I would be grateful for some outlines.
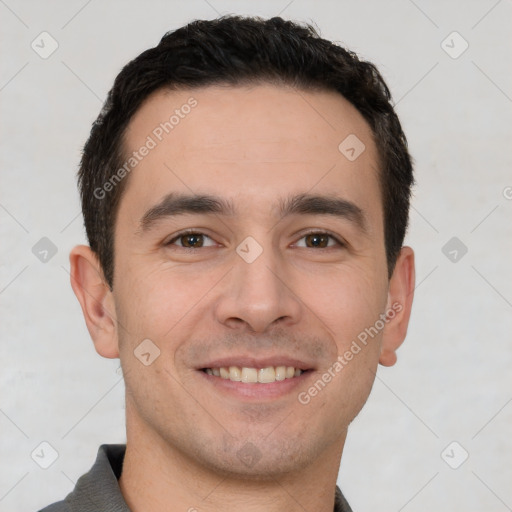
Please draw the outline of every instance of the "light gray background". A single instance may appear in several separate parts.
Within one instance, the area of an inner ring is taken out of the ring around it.
[[[396,367],[380,369],[369,402],[350,429],[338,480],[355,511],[512,511],[511,371],[512,283],[510,270],[512,237],[511,113],[512,109],[511,2],[495,0],[436,2],[401,0],[382,2],[280,0],[256,2],[216,0],[142,2],[85,0],[48,2],[0,0],[1,195],[0,200],[1,244],[0,299],[2,305],[0,399],[0,507],[2,511],[34,510],[64,497],[93,462],[100,443],[125,442],[123,388],[117,360],[105,360],[96,354],[69,282],[68,252],[74,244],[85,242],[75,180],[80,151],[109,88],[123,64],[157,42],[164,33],[196,18],[213,18],[226,13],[273,15],[316,23],[324,37],[338,41],[377,64],[390,85],[416,162],[416,183],[408,242],[416,250],[417,288],[410,328]],[[30,453],[45,440],[58,452],[58,459],[47,469],[39,468]],[[30,46],[43,30],[49,32],[60,47],[44,60]],[[31,249],[43,237],[49,237],[59,252],[44,264]],[[453,263],[441,250],[455,236],[468,248]],[[451,58],[465,43],[451,32],[457,31],[470,46],[459,58]],[[457,470],[449,467],[460,462],[465,449],[470,456]],[[443,460],[442,451],[455,440],[458,444],[448,449]]]

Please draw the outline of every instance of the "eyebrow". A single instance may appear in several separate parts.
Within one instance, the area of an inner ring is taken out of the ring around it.
[[[186,214],[212,214],[232,217],[236,215],[236,209],[232,201],[217,196],[176,193],[169,193],[160,202],[146,211],[140,221],[140,227],[138,231],[142,233],[148,231],[159,221],[166,218]],[[277,209],[281,218],[295,214],[310,215],[328,215],[347,220],[353,223],[363,232],[367,233],[367,219],[362,209],[354,203],[342,198],[324,195],[305,194],[292,196],[278,202]]]

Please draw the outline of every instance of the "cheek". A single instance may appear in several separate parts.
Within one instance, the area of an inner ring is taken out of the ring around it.
[[[309,279],[304,287],[309,301],[309,305],[325,323],[337,341],[338,351],[343,349],[363,331],[374,324],[385,308],[387,297],[387,281],[376,273],[369,273],[367,269],[362,269],[348,266],[335,272],[331,272],[328,277],[316,281],[316,286]]]
[[[141,264],[138,269],[134,268],[117,288],[116,293],[116,305],[119,323],[125,327],[125,337],[130,339],[131,343],[137,344],[144,339],[148,338],[153,340],[163,350],[172,349],[172,341],[177,333],[195,317],[200,310],[204,315],[205,300],[204,296],[216,281],[213,275],[193,274],[182,272],[178,269],[158,265],[148,269]]]
[[[375,330],[375,326],[385,309],[387,294],[387,279],[377,272],[358,272],[355,267],[340,273],[330,284],[323,302],[329,327],[335,334],[337,358],[330,369],[334,376],[332,389],[333,399],[338,405],[333,413],[341,422],[350,422],[359,412],[367,399],[372,387],[379,358],[382,330]]]

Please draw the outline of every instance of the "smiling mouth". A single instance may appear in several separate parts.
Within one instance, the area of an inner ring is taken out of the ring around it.
[[[240,382],[249,384],[256,383],[272,383],[278,381],[282,381],[298,377],[303,373],[310,370],[304,370],[290,366],[271,366],[263,368],[228,366],[230,367],[208,368],[203,368],[202,371],[210,375],[235,382]]]

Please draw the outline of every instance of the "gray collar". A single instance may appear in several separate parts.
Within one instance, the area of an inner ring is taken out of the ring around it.
[[[120,490],[118,482],[121,472],[126,448],[126,444],[103,444],[99,448],[96,460],[90,471],[80,477],[76,484],[75,489],[62,501],[49,506],[40,512],[130,512]],[[353,512],[345,499],[338,486],[336,486],[334,512]]]

